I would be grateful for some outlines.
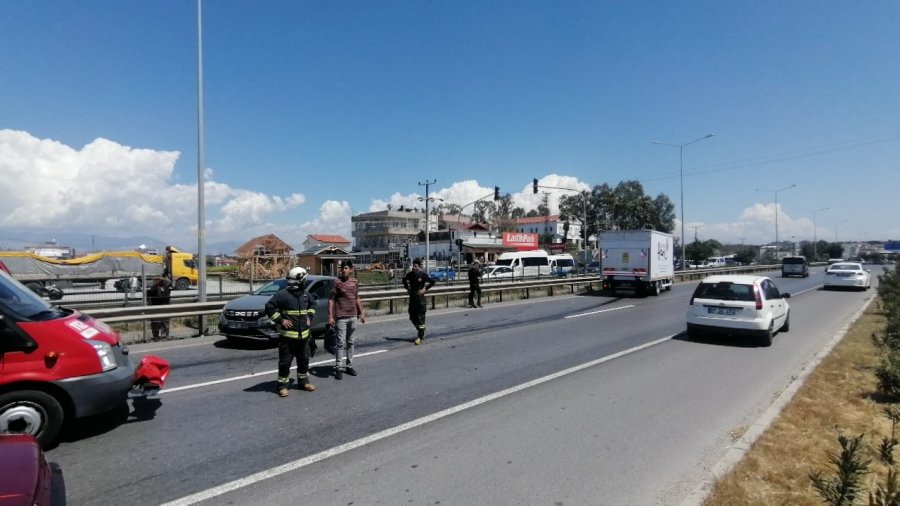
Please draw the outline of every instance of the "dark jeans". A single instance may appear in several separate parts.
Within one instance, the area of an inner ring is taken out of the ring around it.
[[[309,348],[308,339],[292,338],[281,337],[279,342],[278,379],[278,383],[286,385],[289,381],[291,364],[296,356],[297,368],[298,384],[308,383],[309,353]]]
[[[470,306],[476,305],[474,301],[477,293],[477,304],[479,307],[481,304],[481,289],[480,285],[476,284],[470,284],[469,290],[468,301]]]

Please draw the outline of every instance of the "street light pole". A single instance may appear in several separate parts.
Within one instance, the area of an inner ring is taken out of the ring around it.
[[[816,222],[816,213],[820,211],[830,210],[830,207],[826,207],[824,208],[816,209],[812,211],[813,215],[814,227],[814,256],[815,258],[811,261],[815,262],[818,261],[817,229]]]
[[[679,148],[680,182],[680,200],[681,222],[681,269],[684,270],[686,266],[685,224],[684,207],[683,176],[683,148],[691,144],[713,137],[715,134],[710,133],[704,136],[683,144],[674,144],[657,141],[651,141],[652,144],[664,145]]]
[[[204,163],[204,120],[203,109],[202,36],[202,0],[197,0],[197,26],[198,40],[197,44],[198,60],[197,68],[198,80],[198,102],[197,106],[198,122],[197,134],[198,138],[198,158],[197,162],[198,182],[198,256],[197,260],[198,274],[198,302],[206,302],[206,263],[205,228]],[[200,328],[201,334],[203,329],[201,324]],[[171,271],[167,275],[172,276]]]
[[[778,217],[779,213],[778,202],[778,193],[782,191],[797,187],[796,183],[776,190],[769,190],[761,189],[757,188],[756,191],[769,192],[774,192],[775,208],[775,253],[776,261],[778,258],[779,245],[778,224]]]
[[[429,273],[430,243],[429,237],[430,235],[429,229],[430,221],[429,191],[430,185],[436,183],[436,179],[429,181],[421,182],[417,183],[421,186],[425,186],[426,190],[425,203],[425,218],[426,222],[425,227],[426,251],[425,260],[425,272]]]

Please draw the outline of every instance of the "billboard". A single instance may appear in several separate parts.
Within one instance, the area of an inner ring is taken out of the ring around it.
[[[531,250],[538,249],[538,234],[528,233],[508,232],[504,232],[502,236],[502,245],[506,247],[511,247],[520,250]]]
[[[900,252],[900,241],[886,241],[884,245],[884,250],[887,252]]]

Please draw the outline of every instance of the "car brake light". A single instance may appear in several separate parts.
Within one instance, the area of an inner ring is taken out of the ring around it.
[[[754,283],[754,288],[755,306],[756,310],[760,310],[763,308],[763,304],[762,299],[760,288],[755,284]]]

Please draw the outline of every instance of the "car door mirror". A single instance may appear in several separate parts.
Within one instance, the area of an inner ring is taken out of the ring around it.
[[[791,294],[789,293],[783,293],[781,294],[782,298],[787,299],[791,297]]]

